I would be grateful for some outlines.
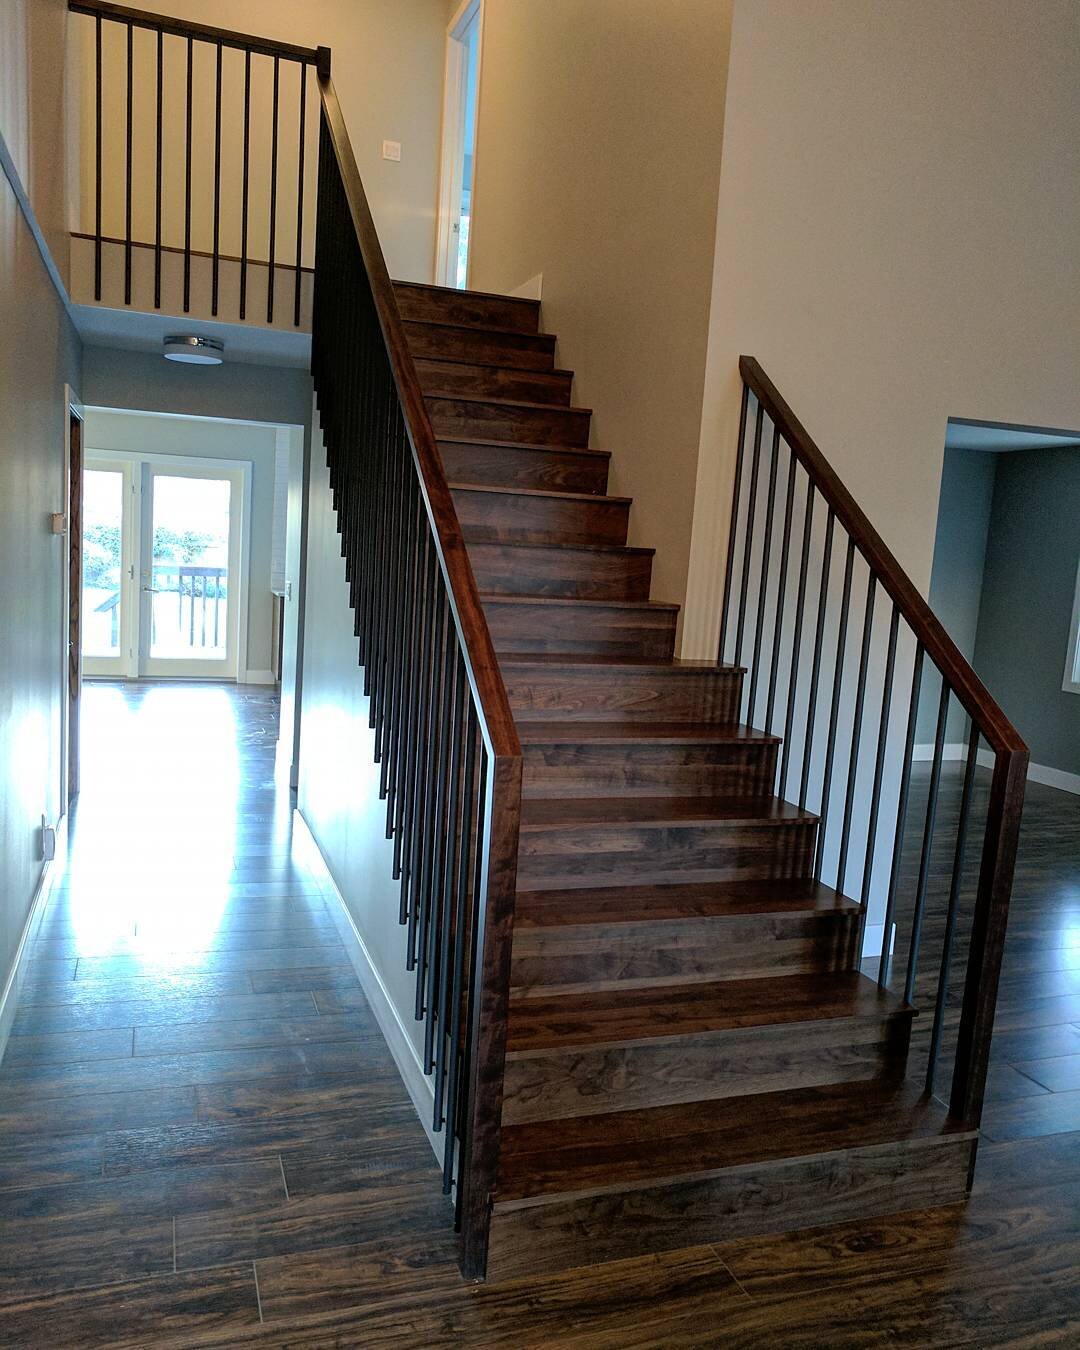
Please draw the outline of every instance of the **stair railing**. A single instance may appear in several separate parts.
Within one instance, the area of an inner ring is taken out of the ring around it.
[[[334,88],[328,73],[319,73],[322,100],[312,364],[376,747],[401,893],[399,919],[406,930],[407,968],[415,972],[415,1014],[424,1020],[425,1069],[434,1076],[434,1130],[445,1130],[444,1190],[456,1185],[456,1216],[462,1239],[462,1268],[467,1277],[483,1275],[498,1146],[520,810],[522,760],[520,743],[401,318]]]
[[[925,1053],[925,1091],[934,1093],[939,1061],[948,1044],[953,1056],[949,1114],[964,1127],[975,1128],[980,1119],[1029,757],[1028,749],[756,359],[740,357],[743,388],[718,659],[746,666],[741,717],[752,726],[783,736],[775,791],[820,816],[814,876],[857,900],[881,930],[878,982],[887,987],[901,971],[906,1001],[933,1004],[933,1024],[912,1047]],[[942,790],[952,758],[963,763],[962,781],[943,809]],[[977,874],[967,864],[972,827],[983,835]],[[988,763],[991,770],[988,793],[976,769]],[[962,971],[962,991],[954,990],[956,972]],[[929,773],[912,769],[922,759]]]

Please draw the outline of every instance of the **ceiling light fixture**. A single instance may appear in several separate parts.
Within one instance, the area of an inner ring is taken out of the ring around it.
[[[171,335],[164,338],[164,355],[167,360],[191,364],[215,365],[223,363],[224,342],[218,339],[194,335]]]

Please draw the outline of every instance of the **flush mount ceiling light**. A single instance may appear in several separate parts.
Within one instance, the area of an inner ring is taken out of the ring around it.
[[[172,335],[164,338],[164,355],[167,360],[192,364],[214,365],[223,363],[224,342],[218,339],[194,335]]]

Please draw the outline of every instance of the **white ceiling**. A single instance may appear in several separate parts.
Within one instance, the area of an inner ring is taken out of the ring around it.
[[[1008,452],[1029,449],[1080,446],[1080,434],[993,424],[951,418],[948,423],[945,443],[947,448],[994,452]]]
[[[244,325],[178,318],[127,310],[116,310],[90,305],[73,305],[74,322],[85,345],[118,349],[161,352],[164,337],[171,334],[197,334],[216,338],[224,342],[226,362],[292,367],[307,369],[310,363],[310,337],[308,333]]]

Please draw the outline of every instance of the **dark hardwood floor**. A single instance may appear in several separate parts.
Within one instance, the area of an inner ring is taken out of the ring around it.
[[[83,790],[75,815],[68,868],[50,894],[14,1031],[0,1070],[0,1344],[6,1346],[684,1346],[987,1346],[1080,1343],[1080,799],[1031,784],[1004,971],[990,1093],[973,1197],[966,1204],[680,1251],[478,1288],[461,1283],[437,1165],[339,940],[323,866],[293,835],[290,793],[275,772],[276,699],[267,691],[217,686],[96,683],[85,690]],[[919,971],[931,970],[941,930],[940,895],[934,892]],[[943,806],[959,786],[948,773]]]

